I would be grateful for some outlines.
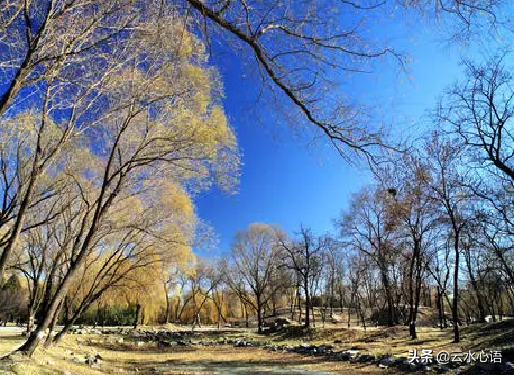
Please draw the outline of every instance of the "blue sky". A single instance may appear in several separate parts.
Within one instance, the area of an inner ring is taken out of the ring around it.
[[[214,54],[212,62],[220,68],[226,92],[225,109],[238,137],[239,144],[243,151],[243,166],[238,195],[228,196],[213,189],[196,198],[198,215],[212,226],[219,237],[219,246],[214,252],[216,256],[229,252],[232,239],[236,231],[247,227],[252,222],[262,222],[279,225],[291,235],[299,229],[301,223],[312,228],[315,233],[320,234],[333,229],[332,222],[347,205],[352,194],[372,180],[366,166],[350,166],[330,147],[314,148],[297,139],[273,118],[269,114],[270,109],[264,108],[259,120],[247,114],[249,106],[254,106],[255,88],[259,85],[243,75],[243,67],[237,55],[224,51],[218,55]],[[390,36],[399,50],[408,51],[411,58],[407,73],[398,73],[396,66],[390,62],[381,63],[374,74],[359,78],[351,85],[351,95],[363,102],[377,107],[378,115],[392,125],[395,133],[402,136],[421,131],[423,126],[422,118],[428,110],[434,107],[438,97],[446,87],[461,76],[460,58],[464,55],[469,55],[471,50],[459,45],[450,46],[441,42],[441,37],[434,29],[412,24],[408,26],[391,28]]]

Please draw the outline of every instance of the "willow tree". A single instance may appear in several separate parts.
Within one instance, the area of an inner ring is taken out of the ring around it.
[[[89,149],[92,157],[86,166],[73,172],[85,207],[81,214],[79,230],[71,248],[72,260],[56,292],[41,315],[38,327],[19,350],[31,354],[37,346],[40,333],[46,329],[73,281],[95,246],[95,238],[109,219],[110,210],[120,201],[133,196],[144,194],[148,186],[167,179],[191,192],[207,188],[214,181],[223,189],[230,191],[236,182],[239,162],[236,139],[219,104],[222,90],[216,71],[208,66],[203,44],[189,32],[178,14],[162,15],[149,3],[138,12],[139,26],[120,36],[116,43],[107,47],[117,54],[117,64],[105,68],[114,70],[98,94],[103,106],[107,107],[100,118],[95,118],[95,124],[73,139],[77,147]],[[81,155],[68,152],[67,160],[80,159]]]
[[[104,115],[107,108],[102,94],[104,85],[114,72],[119,69],[125,60],[106,50],[120,39],[122,33],[138,24],[142,19],[133,16],[132,1],[110,1],[97,4],[81,0],[67,2],[53,1],[7,1],[0,4],[0,53],[3,63],[0,67],[0,78],[3,89],[0,98],[0,119],[2,135],[6,134],[13,141],[2,146],[1,167],[6,178],[3,188],[8,204],[2,207],[3,225],[9,229],[1,244],[0,265],[0,275],[4,272],[6,265],[23,229],[28,210],[39,202],[39,181],[42,175],[55,164],[55,160],[66,148],[75,135],[83,132]],[[18,122],[20,112],[30,111],[31,118]],[[117,42],[117,48],[111,47],[111,51],[122,49],[122,44]],[[46,194],[52,194],[51,188]],[[15,131],[11,130],[13,123]]]
[[[436,7],[428,1],[341,1],[337,0],[309,1],[187,0],[150,1],[124,0],[91,1],[87,0],[7,0],[0,3],[0,83],[0,117],[1,125],[29,106],[37,116],[32,124],[33,139],[29,154],[21,161],[16,156],[0,159],[7,176],[4,192],[9,198],[2,208],[0,224],[9,229],[1,243],[0,274],[4,272],[8,260],[23,228],[27,209],[37,203],[35,192],[40,175],[53,164],[54,158],[74,136],[109,116],[110,100],[106,99],[104,87],[131,58],[138,59],[138,54],[157,49],[166,57],[170,54],[168,17],[178,12],[186,19],[184,32],[175,29],[176,40],[187,39],[190,31],[202,35],[203,41],[210,46],[218,35],[231,37],[257,69],[271,98],[285,101],[295,123],[302,123],[326,136],[347,160],[356,152],[372,158],[375,146],[384,146],[385,130],[369,122],[370,112],[350,99],[343,86],[356,74],[370,72],[373,61],[389,55],[402,64],[403,60],[390,45],[368,37],[366,31],[370,20],[389,18],[390,11],[398,4],[458,20],[455,24],[468,26],[489,24],[493,28],[500,26],[500,10],[506,1],[490,0],[485,7],[482,1],[467,2],[452,0],[439,1]],[[127,39],[149,31],[141,24],[152,24],[156,35],[152,44],[127,43]],[[18,165],[27,162],[28,171],[21,180],[12,180]],[[51,142],[47,142],[51,120],[57,125]]]
[[[187,195],[170,182],[164,181],[159,185],[146,188],[144,195],[118,201],[116,206],[112,208],[107,223],[97,236],[97,245],[93,248],[78,277],[76,277],[66,296],[70,302],[61,330],[55,337],[55,342],[62,338],[87,309],[111,289],[122,290],[126,295],[126,299],[132,301],[136,296],[130,296],[131,290],[139,290],[138,282],[142,279],[141,286],[146,287],[148,283],[143,277],[145,269],[168,268],[185,263],[190,258],[196,220],[191,201]]]

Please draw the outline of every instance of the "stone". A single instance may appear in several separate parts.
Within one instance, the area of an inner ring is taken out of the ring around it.
[[[432,366],[433,371],[435,371],[437,373],[442,374],[447,372],[451,370],[450,369],[447,365],[442,364],[440,365],[436,365]]]
[[[343,351],[338,353],[337,359],[341,361],[349,361],[351,358],[351,353],[348,351]]]
[[[171,341],[159,340],[158,343],[158,347],[161,348],[165,348],[170,347],[177,346],[177,342],[175,341]]]
[[[331,345],[323,344],[319,346],[318,345],[317,351],[323,353],[331,352],[333,350],[333,346]]]
[[[246,342],[243,340],[238,340],[236,341],[234,346],[237,347],[244,347],[246,346]]]
[[[384,358],[386,359],[381,359],[378,363],[378,367],[386,369],[394,366],[394,362],[388,358]]]
[[[505,362],[503,367],[504,367],[502,371],[503,371],[503,374],[507,374],[510,375],[514,374],[514,364],[512,362],[506,361],[508,362]]]

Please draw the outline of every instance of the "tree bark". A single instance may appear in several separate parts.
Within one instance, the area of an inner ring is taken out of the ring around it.
[[[308,281],[308,277],[307,275],[304,279],[304,284],[305,302],[306,306],[305,307],[305,318],[304,327],[309,329],[310,325],[310,305],[311,305],[309,288]]]
[[[455,258],[454,281],[454,292],[452,305],[453,307],[452,316],[453,320],[454,336],[454,342],[456,343],[460,342],[459,320],[458,307],[458,300],[459,294],[458,296],[459,291],[458,287],[459,265],[459,235],[458,231],[455,231],[455,240],[454,244],[455,252]]]
[[[135,317],[133,325],[134,330],[135,329],[137,329],[139,322],[141,311],[141,306],[138,302],[136,305]]]

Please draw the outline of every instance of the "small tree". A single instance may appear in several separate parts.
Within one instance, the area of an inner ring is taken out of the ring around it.
[[[263,333],[263,309],[272,298],[276,289],[281,283],[274,283],[274,276],[277,271],[278,259],[278,252],[274,229],[267,224],[253,223],[246,230],[237,232],[232,248],[232,255],[233,261],[231,269],[229,272],[229,285],[240,297],[244,302],[254,308],[257,314],[258,328],[259,333]]]

